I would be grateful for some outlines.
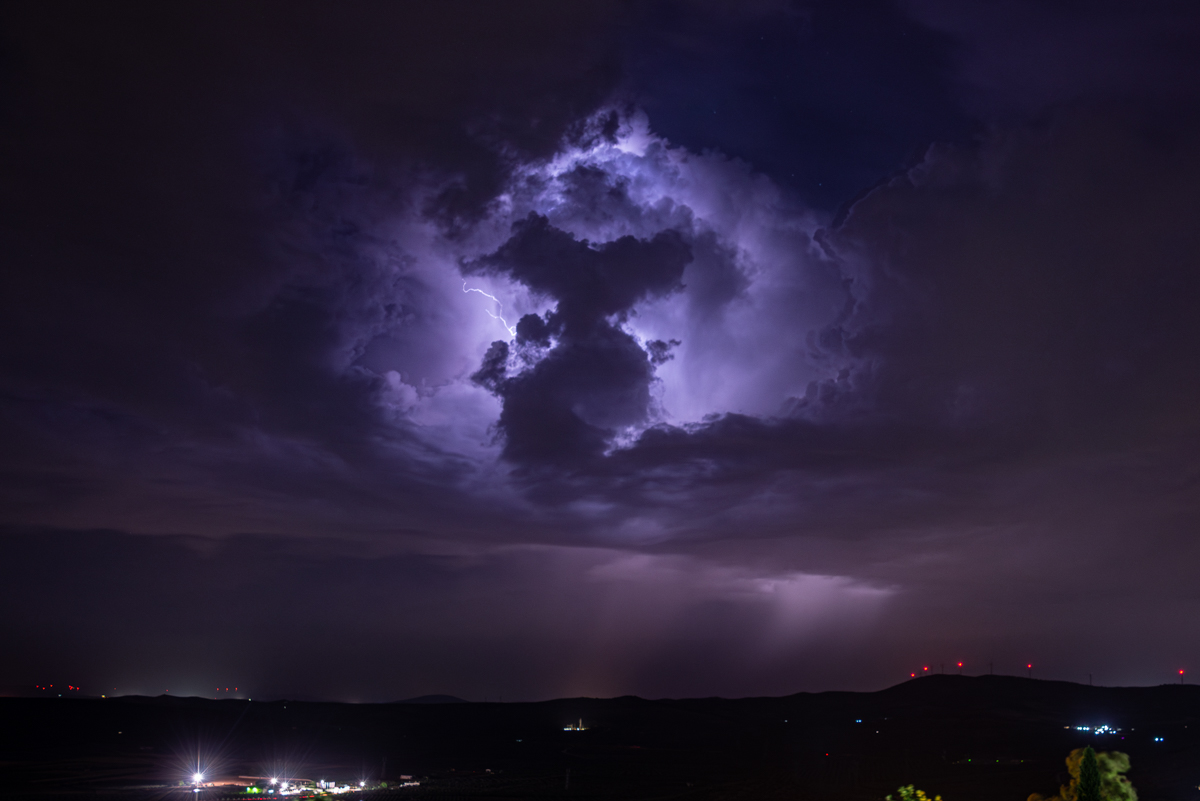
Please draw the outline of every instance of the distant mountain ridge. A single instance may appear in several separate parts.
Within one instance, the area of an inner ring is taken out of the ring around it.
[[[464,704],[470,702],[455,696],[440,694],[432,694],[391,702],[397,704]]]
[[[186,782],[195,744],[180,741],[179,732],[199,732],[221,746],[218,761],[230,775],[261,775],[274,764],[275,752],[307,754],[302,763],[340,778],[417,776],[433,797],[507,801],[517,798],[562,799],[570,770],[570,791],[580,799],[619,798],[625,801],[653,801],[686,793],[688,801],[754,798],[763,801],[871,801],[911,784],[951,801],[1010,801],[1056,790],[1066,780],[1065,756],[1082,745],[1127,753],[1134,765],[1129,777],[1145,801],[1193,800],[1200,772],[1200,686],[1104,687],[1010,676],[939,675],[924,676],[872,694],[840,691],[738,699],[565,698],[536,702],[472,703],[451,695],[428,695],[385,704],[157,697],[85,698],[0,698],[0,747],[7,779],[29,801],[77,801],[80,792],[122,793],[120,801],[162,801],[161,781]],[[132,777],[147,783],[143,792],[127,789]]]

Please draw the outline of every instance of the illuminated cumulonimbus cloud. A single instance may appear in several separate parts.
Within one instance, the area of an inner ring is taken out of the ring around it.
[[[692,154],[653,135],[642,113],[617,122],[614,112],[599,116],[580,137],[551,160],[521,167],[489,218],[470,237],[458,262],[467,280],[463,291],[476,291],[498,305],[506,292],[524,292],[542,301],[543,310],[503,322],[510,336],[493,340],[471,379],[503,401],[499,421],[508,459],[524,463],[578,461],[622,447],[655,423],[686,425],[729,412],[763,416],[777,414],[813,382],[835,377],[842,367],[816,344],[815,336],[842,316],[850,298],[841,272],[813,238],[822,221],[811,212],[788,201],[772,183],[745,164],[718,154]]]

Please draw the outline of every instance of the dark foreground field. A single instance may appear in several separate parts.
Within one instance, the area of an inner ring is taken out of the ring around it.
[[[218,798],[232,791],[168,789],[201,763],[210,776],[272,775],[393,782],[406,773],[421,780],[421,786],[364,793],[372,798],[777,799],[880,799],[901,784],[913,783],[950,801],[1022,801],[1033,791],[1050,794],[1065,777],[1064,756],[1082,743],[1129,753],[1134,767],[1130,775],[1143,801],[1200,798],[1200,687],[1106,688],[1006,677],[927,676],[877,693],[825,693],[763,699],[650,701],[637,698],[571,699],[525,704],[348,704],[155,698],[69,699],[0,698],[0,794],[12,798]],[[1094,736],[1075,731],[1075,725],[1121,726],[1118,735]],[[582,718],[588,731],[566,732],[563,727]]]

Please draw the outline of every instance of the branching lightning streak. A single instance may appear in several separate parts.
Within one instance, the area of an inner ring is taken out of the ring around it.
[[[469,293],[474,292],[483,295],[496,303],[500,311],[503,312],[503,304],[494,296],[478,288],[468,288],[464,280],[463,287],[463,293]],[[505,319],[501,314],[497,314],[485,308],[485,312],[494,319],[500,321],[510,336],[516,337],[516,331],[515,327],[509,325]]]

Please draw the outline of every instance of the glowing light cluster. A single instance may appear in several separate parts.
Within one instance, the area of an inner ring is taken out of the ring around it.
[[[307,796],[318,795],[343,794],[368,788],[366,780],[361,780],[356,784],[322,780],[317,781],[294,779],[290,781],[273,778],[269,782],[273,787],[266,792],[282,796],[303,795]],[[418,785],[416,781],[401,786]],[[249,792],[258,792],[256,788]],[[278,791],[272,788],[278,786]]]

